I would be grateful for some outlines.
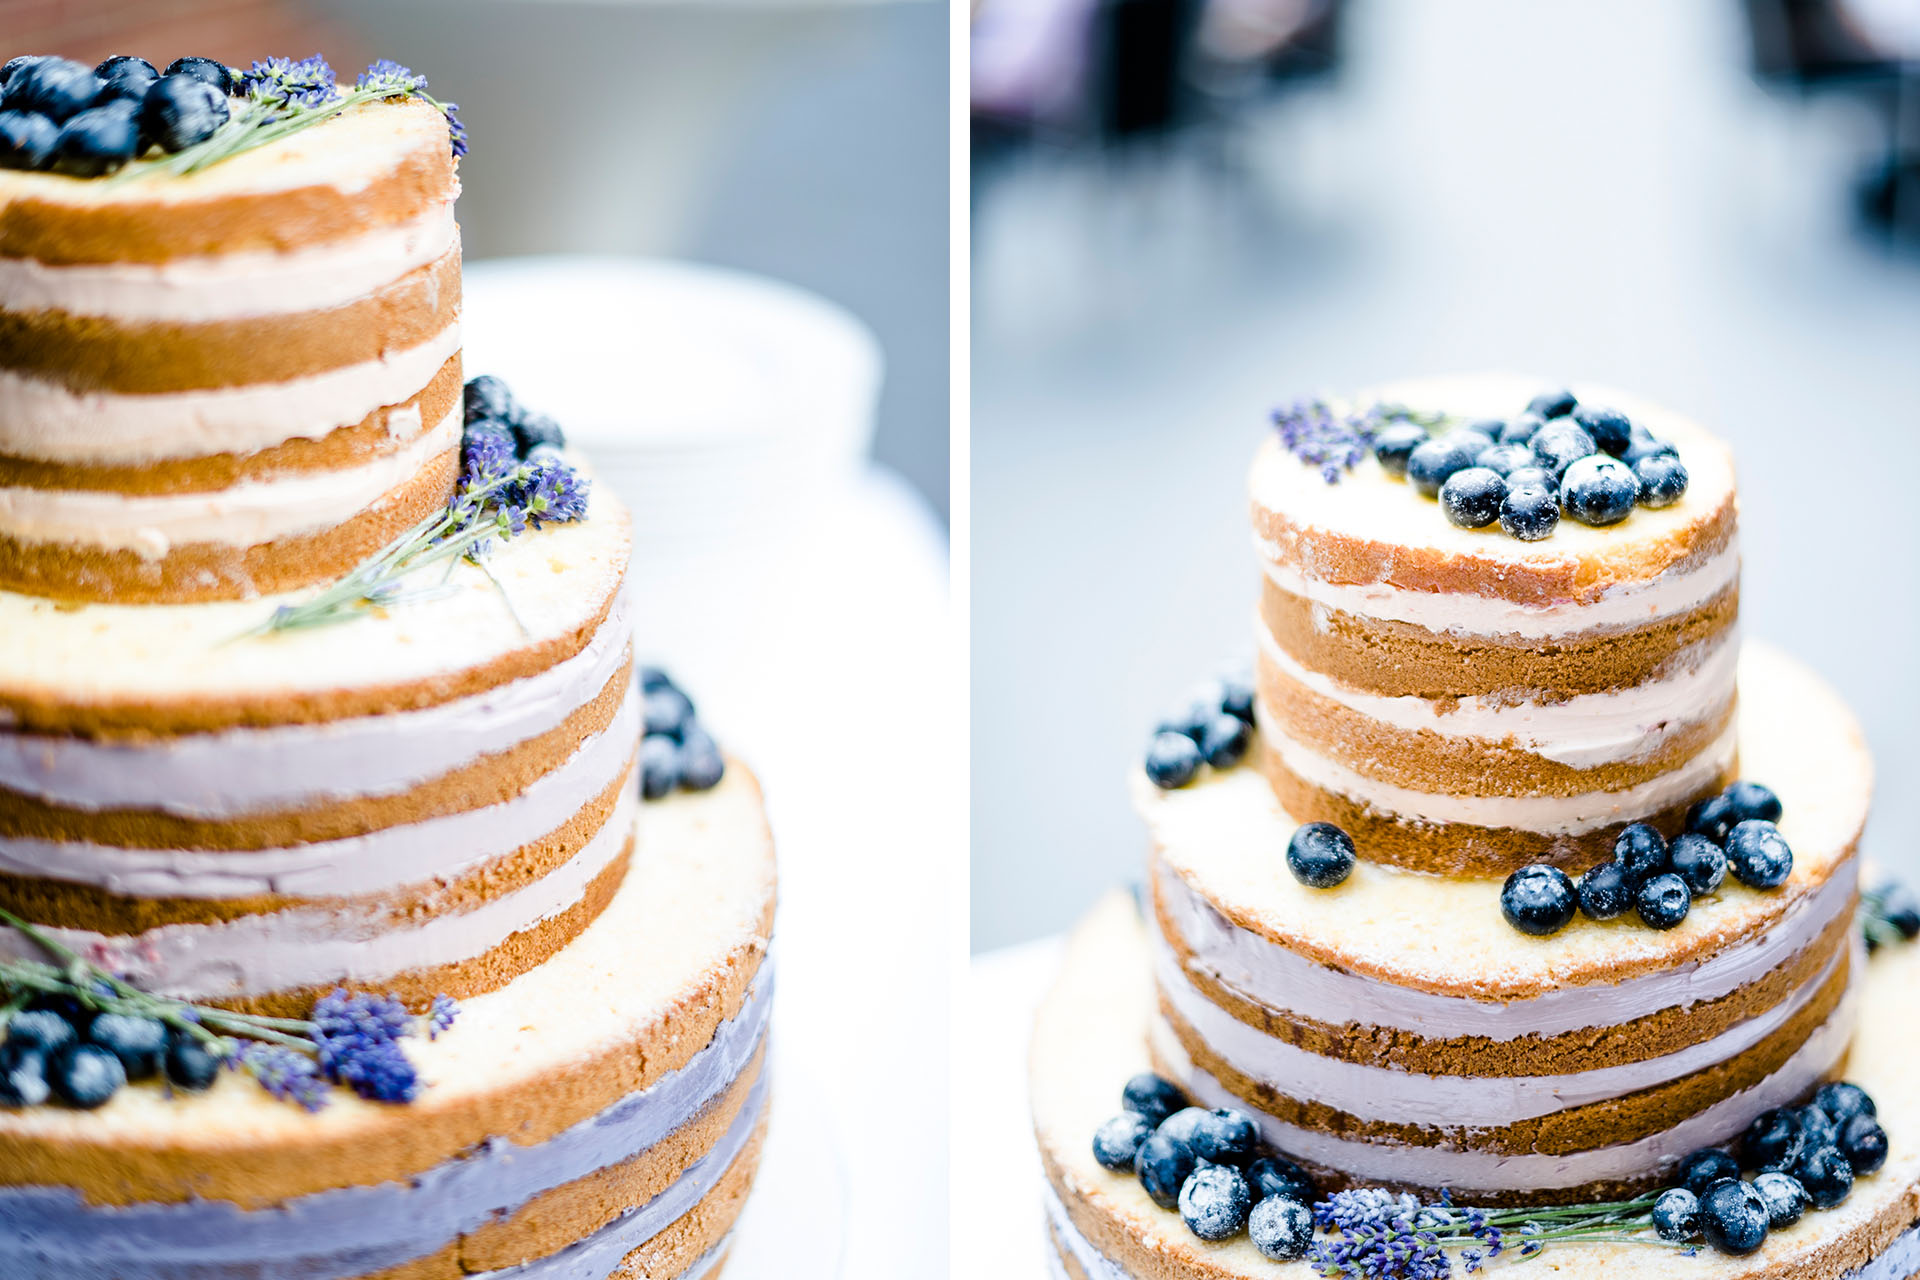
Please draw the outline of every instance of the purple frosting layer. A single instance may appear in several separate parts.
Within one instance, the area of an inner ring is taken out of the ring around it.
[[[774,982],[770,960],[757,976],[743,1006],[684,1067],[543,1143],[524,1148],[497,1137],[406,1182],[339,1188],[300,1197],[273,1208],[246,1211],[228,1201],[92,1206],[70,1188],[0,1187],[0,1275],[9,1280],[315,1280],[346,1280],[430,1254],[465,1233],[505,1217],[540,1194],[631,1158],[662,1141],[736,1081],[764,1040]],[[628,1252],[678,1217],[705,1194],[750,1135],[766,1094],[764,1072],[726,1137],[664,1193],[573,1248],[580,1249],[619,1227]],[[574,1271],[522,1271],[513,1273],[572,1279]]]

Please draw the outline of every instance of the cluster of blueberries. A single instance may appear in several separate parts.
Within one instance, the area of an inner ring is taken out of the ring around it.
[[[531,411],[519,403],[503,380],[491,375],[479,375],[465,383],[463,398],[465,437],[470,441],[477,436],[496,435],[502,438],[514,456],[527,461],[538,448],[564,449],[566,441],[562,429],[551,417]]]
[[[1254,1120],[1240,1111],[1192,1107],[1179,1088],[1154,1074],[1144,1073],[1129,1079],[1122,1093],[1123,1112],[1101,1125],[1093,1139],[1093,1155],[1104,1168],[1136,1175],[1149,1196],[1163,1209],[1177,1209],[1189,1230],[1202,1240],[1221,1241],[1245,1232],[1264,1256],[1277,1261],[1297,1260],[1307,1254],[1315,1231],[1311,1207],[1317,1195],[1311,1178],[1301,1168],[1265,1148]]]
[[[1385,428],[1372,440],[1376,458],[1388,473],[1406,478],[1422,495],[1436,497],[1451,523],[1475,530],[1497,523],[1508,535],[1523,541],[1538,541],[1553,534],[1562,512],[1595,527],[1624,521],[1636,504],[1659,509],[1680,500],[1689,478],[1672,444],[1661,441],[1616,409],[1579,404],[1571,391],[1555,390],[1535,396],[1523,413],[1507,421],[1488,420],[1433,436],[1420,424],[1405,422]]]
[[[1848,1197],[1856,1176],[1872,1173],[1883,1165],[1888,1155],[1888,1136],[1877,1121],[1874,1100],[1856,1084],[1839,1082],[1823,1085],[1804,1106],[1769,1110],[1756,1119],[1738,1142],[1738,1158],[1720,1148],[1704,1148],[1689,1155],[1678,1168],[1680,1184],[1661,1193],[1650,1210],[1655,1231],[1673,1243],[1704,1239],[1718,1252],[1742,1257],[1759,1249],[1771,1230],[1793,1225],[1809,1207],[1829,1210]],[[1749,1181],[1742,1179],[1743,1170],[1756,1175]]]
[[[1596,920],[1613,919],[1634,908],[1645,925],[1665,931],[1684,921],[1696,897],[1716,892],[1728,873],[1754,889],[1775,889],[1790,877],[1793,853],[1775,825],[1783,810],[1775,793],[1758,783],[1739,780],[1718,795],[1695,803],[1686,814],[1684,833],[1669,842],[1650,824],[1631,824],[1617,836],[1612,860],[1593,867],[1576,884],[1563,870],[1544,864],[1522,868],[1508,877],[1501,892],[1501,910],[1515,929],[1537,936],[1552,934],[1569,923],[1578,910]]]
[[[92,177],[116,171],[152,146],[172,154],[205,140],[229,120],[234,77],[228,66],[200,56],[176,59],[162,72],[142,58],[124,55],[112,57],[93,68],[58,56],[30,55],[11,59],[0,70],[0,168],[59,171],[73,176]]]
[[[212,1086],[222,1064],[199,1039],[187,1032],[173,1030],[157,1019],[118,1013],[94,1013],[67,997],[49,996],[35,1001],[6,1021],[4,1042],[0,1042],[0,1108],[37,1107],[55,1098],[71,1108],[94,1109],[106,1104],[125,1084],[163,1076],[176,1087],[196,1092]]]
[[[659,799],[675,789],[698,792],[712,789],[724,777],[725,761],[713,737],[699,724],[693,702],[662,670],[654,667],[643,667],[640,674],[645,732],[640,753],[641,792],[644,799]]]
[[[1183,712],[1160,723],[1155,730],[1145,758],[1145,770],[1150,780],[1161,789],[1178,789],[1192,782],[1203,764],[1219,769],[1231,768],[1244,758],[1252,739],[1254,693],[1250,679],[1234,678],[1210,682],[1194,692]]]

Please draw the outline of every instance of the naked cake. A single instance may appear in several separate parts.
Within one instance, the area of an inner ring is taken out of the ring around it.
[[[1091,1280],[1328,1274],[1431,1276],[1490,1260],[1489,1239],[1544,1257],[1555,1273],[1903,1278],[1920,1267],[1920,1096],[1901,1064],[1912,947],[1866,958],[1857,916],[1872,767],[1852,715],[1816,676],[1772,648],[1739,645],[1737,503],[1729,451],[1702,428],[1657,407],[1594,388],[1550,394],[1519,378],[1473,377],[1400,384],[1344,405],[1318,401],[1283,412],[1252,468],[1251,513],[1261,575],[1254,667],[1163,724],[1132,787],[1153,847],[1140,901],[1109,901],[1084,926],[1035,1032],[1031,1077],[1058,1270]]]
[[[196,58],[166,68],[117,58],[91,72],[56,58],[9,62],[0,118],[0,1027],[0,1273],[36,1280],[182,1280],[189,1277],[711,1277],[720,1271],[765,1138],[775,867],[757,782],[741,762],[723,759],[670,679],[634,664],[629,520],[552,423],[461,367],[457,118],[407,69],[380,62],[350,89],[319,61],[266,60],[243,75]],[[122,154],[97,162],[118,135],[114,92],[146,95]],[[55,139],[41,162],[25,146],[38,129]]]

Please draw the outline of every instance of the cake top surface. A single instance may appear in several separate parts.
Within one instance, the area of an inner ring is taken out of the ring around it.
[[[1121,1087],[1131,1074],[1149,1069],[1145,1043],[1154,1000],[1144,928],[1129,898],[1116,893],[1103,901],[1077,930],[1062,975],[1043,1003],[1031,1052],[1029,1073],[1036,1131],[1050,1171],[1069,1191],[1068,1211],[1075,1225],[1109,1256],[1121,1254],[1166,1280],[1307,1280],[1317,1274],[1308,1261],[1282,1264],[1264,1259],[1245,1235],[1210,1245],[1192,1236],[1178,1215],[1151,1202],[1137,1177],[1101,1169],[1091,1154],[1092,1134],[1119,1109]],[[1849,1274],[1913,1222],[1920,1169],[1920,1075],[1909,1068],[1920,1047],[1907,1009],[1920,974],[1920,946],[1888,947],[1867,963],[1859,1023],[1846,1074],[1871,1092],[1892,1143],[1887,1165],[1858,1181],[1847,1200],[1834,1209],[1808,1213],[1796,1226],[1772,1232],[1760,1251],[1741,1259],[1703,1249],[1685,1260],[1663,1247],[1611,1244],[1555,1244],[1522,1269],[1577,1280],[1599,1276],[1674,1280],[1831,1280]]]
[[[154,174],[127,181],[0,169],[0,223],[6,218],[9,205],[17,201],[50,202],[79,211],[117,205],[184,204],[323,186],[348,194],[364,190],[424,150],[441,157],[447,151],[447,120],[437,108],[413,98],[361,103],[348,107],[329,120],[185,175]]]
[[[1791,878],[1777,890],[1755,891],[1729,879],[1715,896],[1697,901],[1682,924],[1665,932],[1643,928],[1631,914],[1605,923],[1581,917],[1551,937],[1531,937],[1512,928],[1501,914],[1501,880],[1440,877],[1376,864],[1361,856],[1346,881],[1333,889],[1310,889],[1288,873],[1284,852],[1298,824],[1280,807],[1261,772],[1246,766],[1214,773],[1179,791],[1162,791],[1137,772],[1131,785],[1161,860],[1236,925],[1325,964],[1401,986],[1486,1000],[1526,999],[1565,986],[1609,983],[1698,963],[1772,928],[1793,907],[1850,869],[1870,801],[1871,762],[1857,724],[1838,696],[1804,666],[1757,644],[1743,655],[1740,676],[1740,772],[1774,789],[1785,806],[1779,829],[1795,853]]]
[[[308,599],[312,590],[246,600],[150,605],[76,604],[0,591],[0,725],[11,715],[33,719],[31,708],[165,710],[201,702],[252,707],[251,720],[302,719],[300,714],[275,715],[275,700],[311,701],[337,691],[428,684],[512,662],[514,655],[578,637],[599,623],[625,576],[631,537],[629,516],[609,489],[596,485],[584,521],[548,526],[496,544],[484,570],[460,559],[447,580],[447,592],[332,626],[247,637],[282,604]]]
[[[1690,480],[1678,503],[1659,509],[1638,508],[1618,524],[1597,528],[1566,518],[1542,541],[1526,542],[1506,535],[1497,524],[1474,530],[1451,525],[1437,503],[1386,471],[1370,452],[1330,484],[1319,467],[1297,458],[1272,434],[1261,445],[1249,479],[1254,526],[1264,554],[1311,578],[1334,582],[1385,583],[1417,590],[1473,592],[1530,603],[1595,596],[1609,586],[1644,580],[1669,570],[1693,568],[1733,546],[1736,511],[1734,474],[1730,450],[1703,428],[1670,411],[1606,388],[1575,386],[1581,403],[1616,407],[1677,448]],[[1488,374],[1397,382],[1356,397],[1356,403],[1402,404],[1424,412],[1444,412],[1467,419],[1515,417],[1544,383],[1520,375]]]

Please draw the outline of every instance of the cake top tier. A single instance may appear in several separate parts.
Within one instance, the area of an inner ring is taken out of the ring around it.
[[[1352,443],[1352,468],[1321,461],[1310,448],[1293,453],[1277,433],[1262,445],[1251,475],[1252,516],[1257,540],[1272,572],[1314,582],[1487,597],[1527,608],[1593,604],[1622,587],[1646,587],[1658,579],[1711,596],[1737,574],[1735,483],[1730,454],[1724,445],[1700,427],[1677,414],[1602,388],[1575,387],[1581,406],[1609,406],[1675,450],[1687,476],[1685,491],[1668,506],[1636,506],[1615,524],[1588,524],[1568,514],[1546,536],[1531,542],[1509,534],[1495,518],[1480,527],[1464,527],[1376,456],[1364,431]],[[1446,420],[1430,428],[1435,436],[1470,423],[1516,420],[1543,383],[1509,374],[1449,377],[1392,384],[1335,409],[1360,410],[1371,404],[1403,406],[1423,421]],[[1562,502],[1569,504],[1574,471],[1563,467]],[[1599,455],[1584,471],[1628,465]],[[1665,612],[1657,602],[1641,601],[1653,613]]]

